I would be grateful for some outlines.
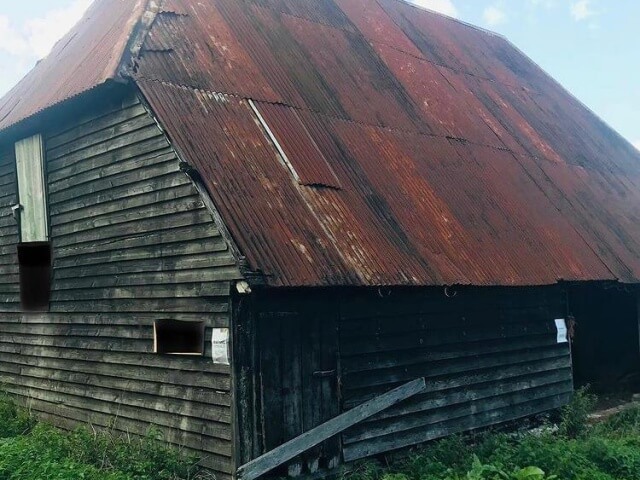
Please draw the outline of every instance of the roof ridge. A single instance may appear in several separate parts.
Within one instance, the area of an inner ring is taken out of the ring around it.
[[[119,61],[118,66],[116,71],[118,76],[125,78],[131,77],[131,70],[134,66],[135,59],[137,59],[149,33],[159,13],[162,9],[166,0],[148,0],[143,12],[140,16],[135,27],[130,34],[128,42]]]
[[[451,21],[473,29],[489,35],[501,38],[506,40],[508,38],[506,36],[497,32],[487,29],[448,15],[443,13],[414,3],[410,0],[393,0],[399,3],[403,3],[418,9],[444,18]]]

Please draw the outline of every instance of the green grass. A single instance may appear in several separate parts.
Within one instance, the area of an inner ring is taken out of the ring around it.
[[[451,437],[427,446],[415,452],[409,457],[384,466],[370,461],[361,463],[353,471],[343,473],[343,480],[636,480],[640,480],[640,407],[633,407],[601,424],[591,427],[587,425],[587,416],[594,404],[594,398],[583,391],[577,394],[572,404],[562,411],[562,420],[558,429],[545,428],[544,433],[525,433],[519,434],[487,433],[473,438]]]
[[[596,426],[587,426],[587,416],[594,404],[594,398],[581,391],[572,403],[562,411],[562,420],[557,430],[547,429],[537,434],[520,434],[488,433],[472,437],[451,437],[425,447],[408,457],[387,465],[369,461],[361,463],[342,475],[342,480],[640,480],[640,407],[634,407]],[[124,438],[108,432],[97,433],[84,428],[68,433],[35,421],[26,411],[17,407],[8,397],[0,395],[0,480],[198,480],[212,477],[198,470],[196,459],[165,446],[157,432],[150,432],[146,438]]]
[[[212,478],[197,468],[197,459],[184,455],[181,451],[165,446],[158,433],[152,431],[144,438],[127,438],[108,432],[94,432],[84,428],[71,432],[64,432],[48,425],[36,422],[28,412],[18,407],[6,396],[0,394],[0,480],[188,480]]]

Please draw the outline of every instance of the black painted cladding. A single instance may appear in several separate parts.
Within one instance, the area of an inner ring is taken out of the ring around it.
[[[375,395],[418,377],[426,376],[427,392],[390,409],[351,429],[343,435],[343,450],[345,462],[473,429],[491,426],[529,416],[562,406],[569,400],[573,389],[570,352],[568,343],[557,344],[555,319],[565,317],[560,288],[542,287],[529,289],[461,289],[454,298],[447,298],[442,290],[405,293],[394,291],[385,299],[375,295],[345,297],[340,314],[340,338],[343,408],[348,409]]]

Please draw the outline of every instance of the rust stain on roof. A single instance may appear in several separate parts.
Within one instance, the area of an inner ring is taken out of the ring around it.
[[[564,280],[618,280],[631,283],[640,282],[640,157],[638,152],[502,37],[395,0],[165,0],[134,62],[134,78],[184,159],[200,172],[227,226],[252,268],[263,273],[270,286],[397,285],[542,285]],[[113,9],[114,0],[97,2],[109,14],[96,23],[108,32],[121,20]],[[89,49],[96,38],[86,35],[80,43]],[[33,88],[43,88],[44,80],[36,80]]]

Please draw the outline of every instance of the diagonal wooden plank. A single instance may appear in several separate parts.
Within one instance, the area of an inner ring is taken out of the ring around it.
[[[238,480],[254,480],[273,469],[332,437],[376,414],[404,400],[424,391],[426,384],[424,378],[419,378],[372,399],[312,429],[238,468],[237,476]]]

